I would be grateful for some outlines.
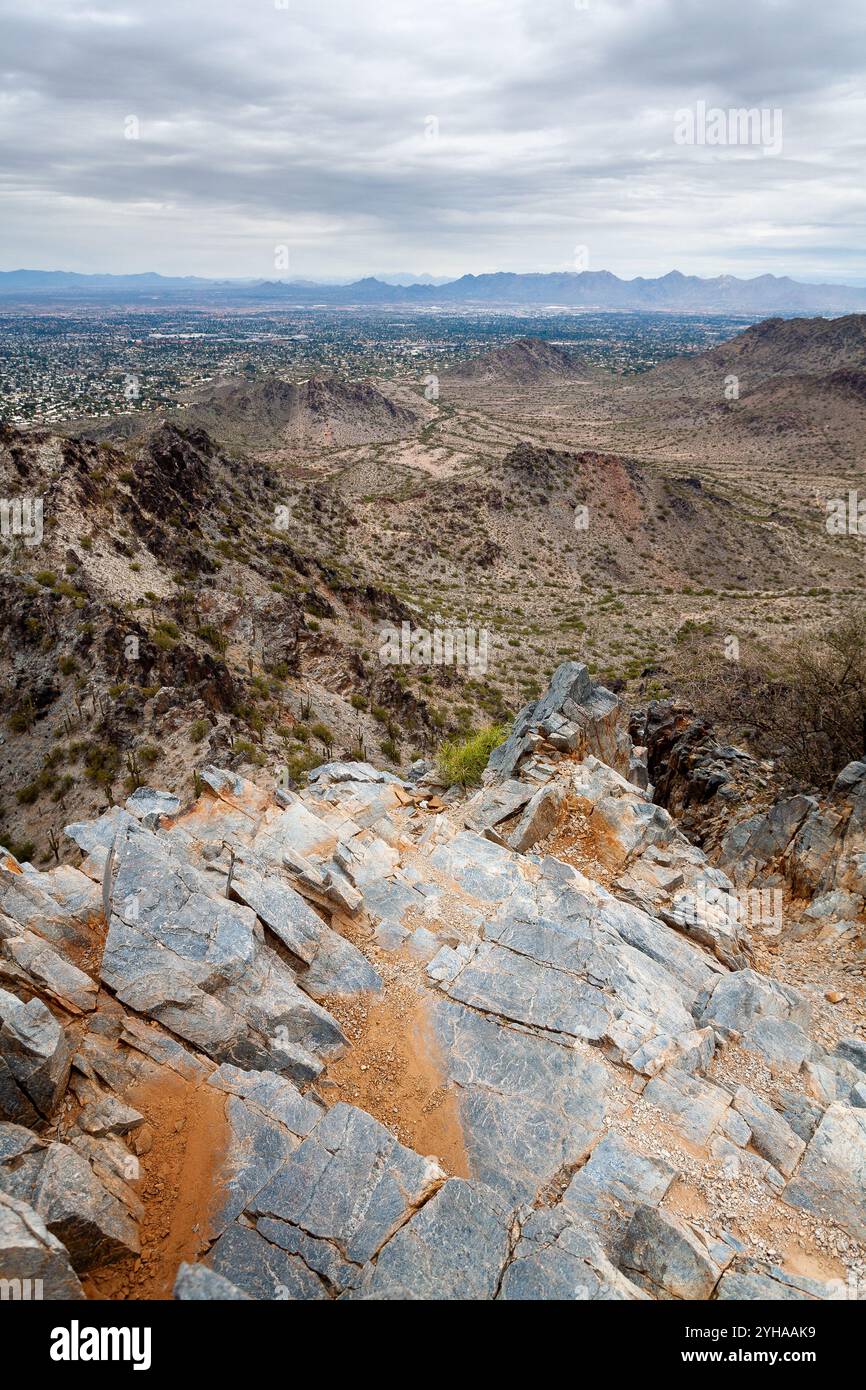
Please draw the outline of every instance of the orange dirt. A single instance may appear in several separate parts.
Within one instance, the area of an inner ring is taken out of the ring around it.
[[[329,1106],[341,1100],[363,1108],[392,1130],[403,1144],[426,1156],[434,1156],[451,1176],[471,1177],[456,1098],[444,1083],[444,1074],[425,1001],[411,984],[396,981],[386,985],[381,999],[354,1000],[339,997],[325,1002],[325,1007],[337,1018],[352,1044],[342,1058],[330,1064],[318,1089]]]
[[[124,1098],[145,1116],[152,1134],[152,1146],[140,1158],[141,1177],[133,1186],[146,1206],[140,1231],[142,1251],[140,1257],[128,1256],[88,1275],[83,1282],[88,1296],[95,1299],[170,1299],[176,1270],[181,1262],[195,1260],[205,1246],[209,1211],[219,1188],[219,1172],[228,1139],[224,1094],[206,1086],[198,1087],[176,1074],[163,1071],[158,1082],[148,1082],[132,1089]]]

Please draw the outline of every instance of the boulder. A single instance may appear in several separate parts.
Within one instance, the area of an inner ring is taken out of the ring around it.
[[[72,1062],[73,1048],[63,1028],[40,1000],[33,998],[27,1004],[0,989],[0,1055],[8,1072],[43,1117],[51,1118],[65,1091]]]
[[[722,1271],[717,1263],[710,1257],[706,1244],[687,1223],[671,1213],[654,1206],[641,1205],[636,1208],[624,1235],[619,1261],[621,1269],[630,1277],[657,1297],[705,1301],[711,1297]]]
[[[0,1191],[0,1287],[3,1291],[0,1297],[17,1299],[84,1300],[85,1294],[73,1269],[66,1248],[47,1228],[39,1214],[31,1206]]]
[[[836,1220],[855,1240],[866,1241],[866,1110],[835,1102],[827,1110],[808,1146],[797,1173],[785,1188],[784,1197],[789,1204],[811,1211],[819,1217]]]

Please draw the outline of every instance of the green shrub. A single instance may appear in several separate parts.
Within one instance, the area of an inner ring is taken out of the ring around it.
[[[441,745],[437,760],[439,772],[450,785],[474,786],[479,785],[490,754],[507,736],[508,728],[503,725],[490,725],[465,738],[448,740]]]
[[[31,841],[25,841],[17,842],[0,830],[0,845],[4,846],[13,857],[20,863],[33,861],[36,851],[35,844]]]

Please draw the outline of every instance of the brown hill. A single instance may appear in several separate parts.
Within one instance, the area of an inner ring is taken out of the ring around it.
[[[526,337],[514,341],[462,363],[443,374],[445,381],[457,383],[527,385],[556,378],[567,379],[585,375],[587,368],[572,352],[537,337]]]
[[[185,408],[184,419],[204,428],[221,442],[251,448],[343,446],[396,440],[409,434],[420,425],[421,416],[405,405],[393,400],[371,381],[345,381],[335,378],[313,377],[301,383],[286,382],[272,374],[257,380],[233,379],[201,393]]]

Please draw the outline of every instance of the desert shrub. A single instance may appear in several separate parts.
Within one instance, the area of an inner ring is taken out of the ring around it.
[[[757,755],[774,759],[777,769],[791,785],[826,790],[846,763],[866,757],[866,617],[850,612],[823,631],[813,632],[769,654],[750,655],[738,661],[727,661],[722,654],[702,654],[700,662],[690,653],[686,670],[674,671],[676,688],[701,715],[744,738]]]
[[[302,786],[306,784],[307,774],[314,768],[321,764],[321,756],[311,750],[304,750],[288,758],[286,764],[290,778],[298,785]]]
[[[38,779],[20,788],[16,793],[16,798],[19,803],[25,805],[32,805],[38,798],[43,788]]]
[[[120,760],[119,751],[113,746],[109,744],[101,744],[94,742],[88,746],[85,756],[85,774],[88,780],[97,785],[110,786],[118,771]]]
[[[0,830],[0,843],[19,863],[30,862],[34,859],[36,851],[35,843],[31,841],[17,841]]]
[[[202,741],[207,735],[210,729],[210,723],[205,719],[198,719],[191,724],[190,729],[190,737],[193,742],[198,743]]]
[[[465,786],[479,785],[490,754],[505,738],[508,731],[505,725],[490,725],[466,737],[447,740],[440,747],[437,760],[439,772],[449,785],[458,784]]]

